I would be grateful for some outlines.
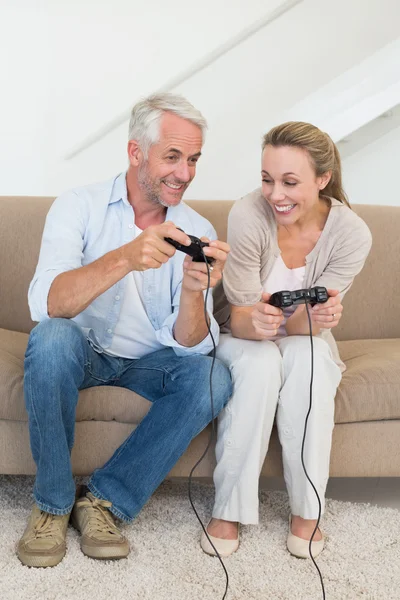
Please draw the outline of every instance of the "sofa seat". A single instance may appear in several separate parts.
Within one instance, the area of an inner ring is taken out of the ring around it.
[[[133,392],[116,386],[101,386],[80,391],[76,417],[76,421],[116,421],[120,423],[136,424],[140,422],[151,406],[150,402]],[[0,419],[27,422],[28,416],[25,407],[23,392],[23,367],[24,357],[29,336],[23,333],[0,329],[0,387],[2,394],[0,405]]]
[[[338,343],[340,354],[347,367],[336,397],[335,422],[338,424],[358,422],[400,419],[400,403],[398,393],[400,386],[400,339],[384,339],[382,340],[367,340],[343,341]],[[101,386],[84,390],[80,393],[76,417],[76,421],[116,421],[120,423],[135,424],[139,423],[151,406],[150,402],[130,391],[116,386]],[[0,403],[0,419],[27,422],[27,417],[23,395],[23,362],[28,339],[28,334],[0,329],[0,387],[3,396]]]
[[[400,419],[400,398],[399,394],[400,386],[400,338],[390,339],[373,339],[344,341],[338,342],[340,355],[347,368],[344,374],[336,396],[335,417],[336,424]]]

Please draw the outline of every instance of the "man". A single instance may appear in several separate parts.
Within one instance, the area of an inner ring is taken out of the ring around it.
[[[34,492],[35,505],[16,553],[23,564],[36,567],[53,566],[61,561],[66,551],[66,532],[69,520],[81,533],[81,550],[91,558],[116,559],[128,556],[130,544],[118,529],[114,516],[126,522],[132,521],[193,439],[211,420],[209,379],[212,344],[204,316],[204,293],[208,280],[206,264],[197,263],[164,240],[168,237],[186,246],[191,242],[186,233],[214,241],[217,235],[209,222],[181,202],[182,196],[195,175],[197,161],[200,157],[206,123],[201,114],[183,97],[160,93],[140,102],[133,108],[129,127],[128,170],[110,181],[77,189],[60,196],[52,205],[46,221],[38,265],[29,290],[29,302],[32,318],[40,323],[31,332],[25,359],[25,397],[29,418],[31,447],[37,470]],[[115,385],[133,390],[152,402],[152,407],[140,424],[103,467],[93,473],[81,496],[75,501],[75,486],[71,470],[70,455],[74,439],[75,413],[79,390],[98,385]],[[221,410],[231,395],[230,371],[217,360],[213,372],[213,390],[215,415]],[[229,247],[224,242],[212,241],[204,253],[215,259],[211,273],[211,288],[220,280]],[[214,339],[218,341],[219,331],[212,314],[212,298],[209,294],[208,317]]]

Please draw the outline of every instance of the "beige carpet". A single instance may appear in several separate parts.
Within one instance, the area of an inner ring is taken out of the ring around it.
[[[30,511],[32,478],[0,476],[0,600],[7,600],[217,600],[221,600],[225,587],[224,574],[218,560],[203,554],[198,544],[199,527],[188,502],[186,484],[164,483],[132,526],[123,526],[133,549],[128,559],[117,562],[99,562],[87,558],[80,552],[78,535],[71,527],[68,532],[68,554],[59,566],[51,569],[30,569],[22,566],[15,555],[15,545],[24,528]],[[400,514],[398,510],[329,500],[323,526],[329,537],[326,548],[318,561],[324,577],[327,600],[400,600]],[[278,492],[262,492],[260,527],[243,527],[241,547],[237,553],[225,561],[230,577],[229,600],[321,600],[322,594],[317,574],[311,562],[292,558],[285,549],[288,508],[286,493]],[[205,520],[208,516],[212,502],[212,486],[195,484],[195,502]]]

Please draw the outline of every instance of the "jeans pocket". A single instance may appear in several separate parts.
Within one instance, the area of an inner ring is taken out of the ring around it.
[[[94,371],[90,365],[87,369],[90,376],[93,379],[101,384],[107,385],[108,384],[114,384],[114,383],[118,378],[114,376],[108,376],[104,373],[99,374],[95,372]]]
[[[85,366],[86,373],[88,374],[94,385],[98,384],[103,385],[113,385],[118,379],[118,367],[119,359],[108,355],[102,352],[101,353],[94,351]]]

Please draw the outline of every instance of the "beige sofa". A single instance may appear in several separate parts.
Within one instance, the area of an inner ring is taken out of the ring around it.
[[[342,358],[347,366],[336,400],[336,417],[331,464],[331,476],[400,476],[400,207],[355,206],[355,211],[369,224],[373,237],[373,248],[363,271],[344,301],[344,316],[336,334]],[[35,469],[30,450],[27,418],[23,396],[23,360],[29,332],[35,324],[30,320],[27,302],[27,290],[36,265],[45,216],[52,202],[51,198],[27,197],[0,197],[0,421],[0,474],[32,474]],[[99,387],[81,392],[77,412],[76,440],[72,456],[74,473],[87,474],[104,463],[134,428],[148,410],[149,402],[129,391],[120,388]],[[188,203],[213,223],[221,239],[225,239],[227,217],[232,201],[193,201]],[[185,477],[205,446],[209,435],[207,430],[197,437],[170,474]],[[279,475],[281,471],[280,447],[275,431],[263,470],[263,475]],[[211,476],[214,463],[213,450],[195,472],[199,476]]]

